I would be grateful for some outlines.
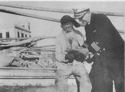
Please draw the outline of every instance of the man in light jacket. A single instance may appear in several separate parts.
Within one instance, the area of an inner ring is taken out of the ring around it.
[[[71,76],[69,75],[74,75],[74,76],[76,80],[77,88],[77,92],[91,92],[91,85],[89,77],[87,71],[84,66],[83,61],[84,61],[86,56],[88,52],[88,50],[87,48],[83,48],[82,46],[84,43],[84,39],[82,33],[74,29],[74,25],[76,27],[80,25],[71,17],[67,15],[66,15],[62,17],[60,21],[61,23],[62,30],[60,34],[56,37],[56,51],[55,53],[57,61],[57,65],[56,80],[57,92],[67,92],[68,90],[67,79]]]

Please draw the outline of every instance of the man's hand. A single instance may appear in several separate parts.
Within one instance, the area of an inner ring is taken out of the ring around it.
[[[90,51],[87,57],[86,56],[86,61],[89,63],[93,62],[94,58],[94,54],[91,52]]]

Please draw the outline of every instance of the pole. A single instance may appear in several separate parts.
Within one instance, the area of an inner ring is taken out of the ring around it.
[[[6,9],[0,9],[0,12],[8,13],[11,14],[23,16],[28,17],[39,19],[50,21],[57,22],[61,21],[58,19],[47,17],[45,17],[33,14],[27,13],[25,13],[17,11]]]
[[[8,4],[0,4],[0,6],[8,7],[15,8],[23,9],[30,10],[43,11],[52,12],[65,13],[73,14],[73,11],[68,9],[55,9],[40,7],[26,6],[22,5]],[[111,12],[97,11],[92,11],[92,13],[103,14],[104,14],[108,16],[113,16],[124,17],[124,14],[123,13],[115,12]]]

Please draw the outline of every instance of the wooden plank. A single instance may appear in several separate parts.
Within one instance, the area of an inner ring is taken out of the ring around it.
[[[46,70],[53,71],[57,69],[55,68],[31,68],[19,67],[0,67],[0,70],[34,70],[45,71],[43,70],[48,71]]]
[[[55,78],[55,70],[57,69],[35,69],[21,68],[14,67],[12,68],[0,68],[0,79],[9,79],[14,78],[12,79],[16,78],[14,79],[21,79],[19,78],[24,79],[33,79],[31,78],[36,79],[34,78],[43,79],[47,78],[45,79],[51,78]]]
[[[0,67],[0,86],[6,86],[4,85],[11,86],[26,86],[30,85],[34,86],[38,85],[43,86],[49,86],[54,85],[55,81],[55,74],[53,69],[30,69],[26,68],[14,67]]]
[[[15,79],[17,80],[13,79],[0,79],[0,86],[48,86],[55,85],[55,80],[53,79]]]
[[[40,69],[33,69],[14,67],[0,67],[0,86],[7,86],[5,85],[10,86],[29,86],[27,85],[37,86],[35,85],[39,86],[37,85],[42,86],[48,86],[55,85],[55,76],[56,78],[55,71],[57,69],[52,68]],[[69,80],[69,84],[74,84],[75,82],[74,78],[72,75]]]

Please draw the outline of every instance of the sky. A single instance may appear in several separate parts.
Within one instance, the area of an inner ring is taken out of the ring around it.
[[[46,1],[15,1],[7,2],[9,1],[3,2],[2,1],[0,2],[1,4],[3,3],[10,4],[23,5],[37,7],[42,7],[54,9],[69,9],[71,10],[76,8],[77,9],[86,8],[90,8],[91,11],[97,11],[114,12],[119,12],[124,14],[125,16],[125,2],[123,1],[112,1],[108,2],[102,1],[83,1],[50,1],[44,2]],[[37,19],[21,16],[9,14],[0,12],[0,28],[6,27],[10,27],[14,24],[20,22],[30,22],[31,24],[31,28],[32,36],[44,36],[42,35],[51,36],[56,36],[61,30],[60,24],[55,22],[43,20]],[[40,11],[24,10],[12,8],[12,10],[15,10],[27,13],[35,14],[40,16],[44,16],[54,18],[60,19],[63,15],[69,15],[67,14],[53,13]],[[125,17],[109,17],[112,22],[117,29],[125,31]],[[83,32],[84,30],[84,28],[80,28],[79,30]],[[2,7],[0,7],[0,8],[4,8]],[[9,9],[11,9],[10,7]],[[72,14],[71,16],[73,16]]]

